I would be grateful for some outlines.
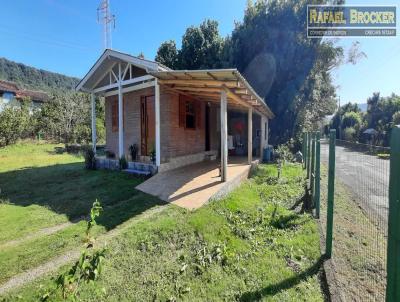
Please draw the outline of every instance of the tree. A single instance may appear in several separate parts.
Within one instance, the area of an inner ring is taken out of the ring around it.
[[[355,112],[351,111],[350,112],[346,112],[343,116],[342,122],[342,126],[343,130],[345,128],[351,127],[357,130],[358,128],[359,130],[362,123],[362,118],[360,114],[360,113]]]
[[[182,38],[182,46],[178,52],[175,41],[170,40],[162,43],[157,52],[156,61],[173,69],[196,69],[217,68],[223,66],[222,55],[224,44],[224,39],[219,35],[218,26],[218,22],[214,20],[206,20],[197,27],[193,26],[187,28]]]
[[[343,129],[347,127],[351,127],[353,126],[352,122],[348,122],[351,124],[344,124],[343,119],[344,121],[344,116],[349,113],[352,113],[347,117],[349,118],[354,114],[358,115],[360,119],[358,123],[356,123],[358,126],[358,130],[360,129],[363,123],[362,122],[361,111],[357,104],[358,103],[352,103],[350,102],[340,107],[332,118],[330,124],[330,128],[332,129],[336,129],[336,131],[338,138],[342,138],[343,137],[339,137],[342,132]],[[357,117],[354,118],[357,119]]]
[[[18,139],[23,138],[28,132],[29,127],[30,123],[29,124],[30,117],[28,108],[26,105],[22,105],[20,108],[14,107],[8,107],[4,108],[2,112],[0,112],[0,146],[4,146],[15,143]]]
[[[286,141],[291,137],[298,137],[301,131],[308,129],[325,115],[333,112],[335,105],[335,92],[329,72],[344,60],[343,49],[332,42],[320,39],[308,39],[305,31],[307,18],[306,13],[306,6],[309,1],[285,1],[274,0],[270,1],[258,1],[254,3],[250,1],[245,12],[244,20],[236,25],[231,37],[232,53],[230,60],[231,64],[239,69],[249,81],[261,97],[265,98],[276,116],[271,122],[272,135],[271,140],[274,144]]]
[[[172,69],[177,69],[179,68],[178,61],[178,52],[177,50],[175,41],[171,40],[165,42],[163,42],[158,49],[157,54],[155,60],[160,63]]]
[[[395,125],[400,125],[400,111],[396,111],[393,115],[392,118],[394,126]]]
[[[41,114],[39,118],[39,128],[48,137],[62,141],[66,143],[73,142],[89,142],[91,139],[91,131],[90,127],[91,123],[89,114],[90,110],[90,103],[88,94],[76,93],[63,94],[56,94],[52,96],[51,100],[42,107]]]
[[[172,55],[160,55],[158,61],[171,62],[170,57],[174,58],[177,53],[180,69],[219,68],[237,68],[246,78],[261,97],[265,99],[277,117],[271,121],[271,143],[279,143],[287,141],[292,137],[299,138],[302,131],[315,128],[325,115],[332,114],[336,107],[336,96],[330,72],[334,68],[343,63],[354,63],[364,55],[359,52],[357,42],[349,51],[346,58],[342,47],[337,46],[334,42],[322,39],[310,39],[306,37],[307,8],[308,1],[261,0],[255,2],[249,1],[245,12],[243,21],[236,23],[235,28],[230,36],[224,39],[218,34],[218,25],[216,21],[206,20],[198,27],[193,26],[188,28],[183,36],[181,50],[175,52],[175,50],[167,51],[164,43],[158,52]],[[324,0],[321,0],[317,3],[328,3]],[[334,1],[338,3],[343,1]]]

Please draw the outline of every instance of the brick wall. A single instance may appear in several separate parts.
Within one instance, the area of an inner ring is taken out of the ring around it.
[[[187,129],[179,126],[179,95],[160,89],[160,110],[161,162],[168,162],[170,157],[174,157],[192,154],[205,151],[205,103],[201,102],[201,120],[200,127],[195,130]],[[124,153],[129,156],[129,145],[136,143],[139,147],[139,155],[140,153],[140,96],[154,95],[154,87],[142,90],[136,91],[124,94]],[[106,98],[105,106],[106,132],[106,149],[118,155],[118,131],[112,132],[112,104],[113,100],[118,100],[118,96],[111,96]],[[213,150],[213,144],[211,146]]]
[[[139,148],[139,156],[140,154],[140,100],[141,96],[148,96],[154,94],[154,87],[132,92],[124,93],[123,97],[124,103],[124,117],[123,121],[124,125],[124,154],[129,155],[129,146],[133,144],[137,144]],[[107,150],[111,151],[117,155],[118,155],[118,131],[112,132],[112,104],[114,100],[118,102],[118,95],[106,97],[105,106],[106,135],[106,146]]]

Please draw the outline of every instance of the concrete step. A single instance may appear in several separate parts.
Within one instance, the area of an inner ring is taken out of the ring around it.
[[[122,171],[130,174],[140,175],[144,175],[147,176],[151,175],[151,172],[149,171],[147,171],[134,169],[127,168],[129,169],[125,169]]]

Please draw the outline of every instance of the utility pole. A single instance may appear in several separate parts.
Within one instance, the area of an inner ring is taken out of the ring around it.
[[[111,14],[110,11],[110,7],[109,0],[101,0],[99,5],[97,9],[97,17],[98,23],[102,24],[103,26],[103,37],[104,49],[111,48],[112,48],[112,44],[111,29],[116,27],[115,26],[115,15]]]

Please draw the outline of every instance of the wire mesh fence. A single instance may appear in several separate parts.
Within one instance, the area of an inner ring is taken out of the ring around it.
[[[378,154],[385,154],[389,152],[388,148],[360,144],[336,139],[335,178],[335,207],[333,237],[333,262],[337,276],[337,281],[343,297],[346,301],[385,301],[386,275],[387,227],[388,221],[389,160],[379,158]],[[327,148],[323,144],[323,161],[327,156]]]
[[[321,140],[321,182],[320,223],[327,236],[326,253],[332,260],[335,282],[341,301],[385,301],[387,278],[387,247],[389,196],[390,148],[380,147],[333,139],[337,143],[330,149],[328,140]],[[315,184],[312,177],[315,166],[311,164],[316,158],[317,154],[312,142],[316,137],[313,133],[309,133],[304,136],[303,150],[306,160],[305,168],[310,167],[309,178],[311,189]],[[330,186],[332,195],[328,201],[328,173],[332,179]],[[332,236],[331,247],[329,237]],[[307,150],[309,145],[312,150]]]

